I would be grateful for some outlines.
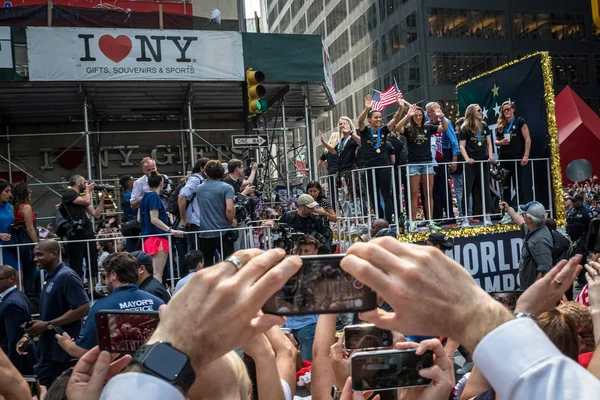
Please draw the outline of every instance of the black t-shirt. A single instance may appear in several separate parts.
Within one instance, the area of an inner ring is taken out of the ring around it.
[[[428,122],[419,128],[418,127],[418,132],[414,137],[411,133],[413,128],[407,124],[404,129],[404,134],[407,138],[408,156],[408,163],[415,163],[432,162],[431,137],[437,132],[438,124]]]
[[[361,146],[364,163],[366,168],[390,165],[389,164],[389,156],[385,155],[386,149],[387,138],[389,131],[386,125],[382,125],[379,130],[373,131],[368,125],[361,131],[358,132],[361,139]],[[379,152],[378,153],[376,147],[378,139],[378,131],[380,140]]]
[[[519,159],[523,158],[525,151],[525,140],[522,132],[522,128],[526,123],[522,117],[516,118],[511,127],[509,122],[504,132],[496,131],[496,139],[501,140],[505,138],[506,132],[510,125],[510,143],[507,145],[503,145],[499,146],[499,159]]]
[[[63,193],[62,198],[62,202],[66,210],[64,217],[74,220],[72,221],[83,221],[83,234],[87,236],[94,235],[93,227],[91,221],[87,215],[87,206],[74,204],[73,202],[80,196],[75,190],[69,189]]]
[[[386,150],[385,152],[386,156],[386,160],[389,166],[390,165],[394,165],[396,163],[392,164],[391,159],[392,156],[395,155],[395,150],[393,145],[388,141],[386,144]]]
[[[336,148],[338,156],[338,170],[342,170],[353,169],[356,167],[356,150],[358,146],[356,142],[351,136],[346,139],[342,139]]]
[[[471,159],[478,160],[488,160],[488,151],[487,138],[491,133],[487,124],[483,123],[481,131],[482,132],[473,134],[471,128],[465,125],[461,128],[460,135],[460,141],[466,140],[465,150]]]
[[[389,136],[387,141],[394,147],[395,161],[395,166],[404,165],[408,163],[408,151],[406,143],[406,138],[402,137],[398,138]]]
[[[157,297],[163,301],[163,302],[168,303],[171,298],[170,294],[164,286],[157,279],[152,276],[149,276],[143,281],[139,287],[140,289],[153,295]]]
[[[241,192],[239,182],[236,181],[230,177],[226,177],[228,178],[223,179],[223,183],[224,182],[232,186],[234,190],[234,194],[237,194]]]
[[[338,154],[332,154],[332,153],[328,151],[326,152],[325,152],[321,155],[320,160],[325,161],[327,161],[327,168],[328,174],[333,174],[337,173],[338,169]]]

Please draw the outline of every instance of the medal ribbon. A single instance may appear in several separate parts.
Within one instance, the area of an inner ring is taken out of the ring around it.
[[[513,118],[509,125],[508,126],[507,131],[506,129],[505,133],[510,133],[510,132],[515,120],[514,116]]]
[[[349,137],[348,137],[344,139],[338,144],[338,150],[337,148],[338,153],[341,153],[343,150],[347,141],[348,141]]]
[[[378,128],[377,133],[377,141],[375,147],[376,149],[380,149],[381,145],[381,139],[380,128]],[[369,128],[371,133],[371,136],[374,137],[375,135],[372,130],[373,129]]]

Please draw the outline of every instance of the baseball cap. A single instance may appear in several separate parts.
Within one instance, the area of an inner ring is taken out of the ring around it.
[[[135,251],[131,253],[130,253],[134,258],[135,256],[138,266],[144,265],[145,266],[152,265],[152,257],[147,253],[143,251]]]
[[[578,193],[572,196],[569,196],[568,199],[572,201],[583,201],[584,199],[583,195],[580,193]]]
[[[307,194],[303,194],[298,197],[297,201],[297,205],[300,206],[302,205],[311,208],[318,206],[318,204],[311,195]]]
[[[524,205],[519,205],[519,213],[526,213],[536,218],[542,219],[547,217],[547,214],[543,205],[536,201],[531,201]]]
[[[392,237],[397,237],[395,229],[391,228],[385,228],[381,230],[375,235],[376,238],[389,236]]]
[[[435,245],[440,245],[443,249],[448,250],[452,249],[454,245],[453,242],[448,239],[444,233],[440,232],[434,232],[429,235],[428,240],[430,242]]]

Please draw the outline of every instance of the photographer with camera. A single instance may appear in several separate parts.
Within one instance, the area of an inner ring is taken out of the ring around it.
[[[88,214],[95,218],[100,218],[104,209],[104,199],[107,191],[103,191],[100,195],[99,203],[95,210],[91,203],[91,195],[95,188],[95,183],[87,183],[85,178],[80,175],[73,175],[69,181],[70,188],[63,193],[60,211],[69,222],[65,237],[66,240],[78,240],[95,239],[95,234],[93,228],[92,221],[88,218]],[[86,265],[91,267],[91,277],[88,277],[89,282],[97,273],[97,253],[96,244],[92,242],[74,242],[67,244],[66,249],[69,259],[69,265],[79,276],[83,278],[83,259],[86,258]]]
[[[328,236],[328,232],[321,217],[317,212],[320,208],[318,204],[310,194],[301,194],[297,200],[297,210],[284,213],[278,221],[280,225],[284,224],[291,229],[295,233],[301,233],[310,235],[317,239],[322,245],[319,249],[319,254],[327,254],[331,253],[331,249],[330,245],[331,241]],[[272,220],[264,224],[274,227],[275,224]],[[285,236],[289,236],[291,232],[287,232]]]
[[[237,159],[232,159],[227,163],[228,176],[222,181],[232,186],[234,190],[236,211],[236,219],[238,222],[238,228],[242,228],[246,227],[246,223],[245,219],[250,215],[250,203],[246,197],[254,193],[254,187],[251,186],[255,178],[258,165],[257,163],[252,163],[251,169],[248,179],[244,180],[245,174],[242,160]],[[234,251],[247,248],[246,232],[243,232],[241,237],[234,243]]]

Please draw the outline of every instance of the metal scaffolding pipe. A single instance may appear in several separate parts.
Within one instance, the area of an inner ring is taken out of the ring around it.
[[[188,117],[189,131],[189,135],[190,165],[190,170],[192,170],[195,164],[196,157],[195,153],[194,140],[193,135],[194,137],[194,132],[192,120],[192,105],[191,100],[188,100]]]
[[[5,126],[6,131],[7,143],[8,169],[9,181],[12,185],[13,182],[12,173],[12,168],[11,161],[12,163],[11,156],[11,149],[9,133],[9,127]]]
[[[88,114],[88,102],[87,97],[84,102],[84,124],[86,143],[86,151],[87,177],[88,180],[92,180],[92,165],[90,139],[89,125]]]
[[[284,151],[283,155],[284,163],[284,168],[286,187],[286,191],[288,200],[290,196],[290,186],[289,169],[288,167],[289,163],[287,158],[288,148],[287,139],[286,122],[285,104],[283,100],[281,103],[282,117],[283,135]]]

